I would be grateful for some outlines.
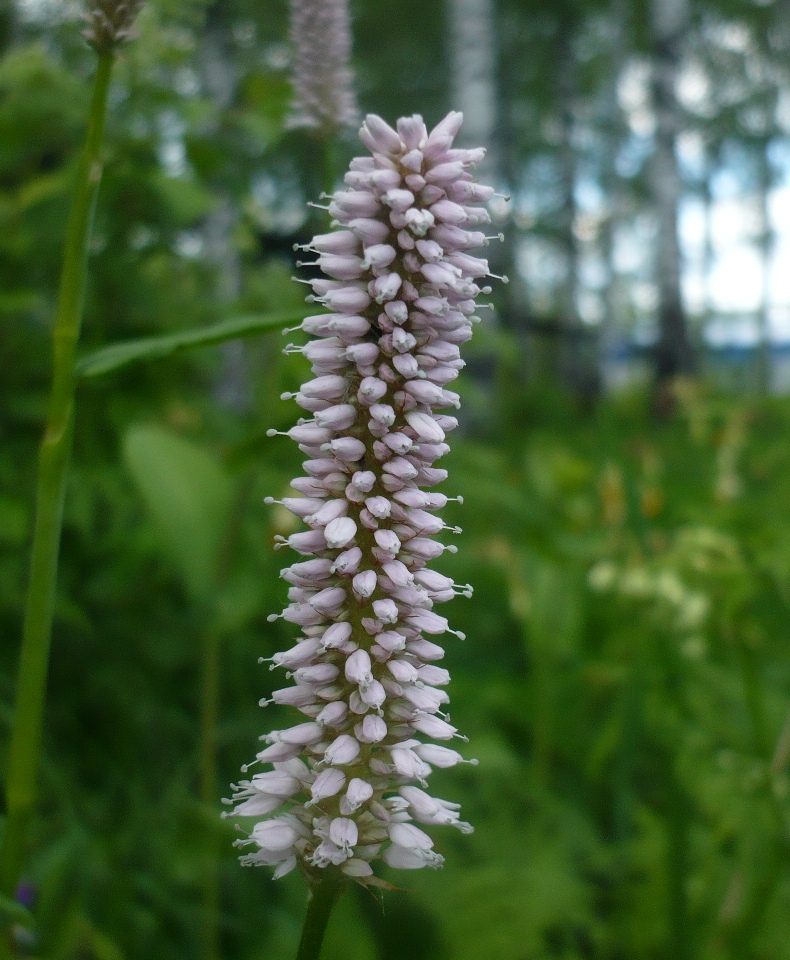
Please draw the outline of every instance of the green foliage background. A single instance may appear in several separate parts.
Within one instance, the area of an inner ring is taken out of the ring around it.
[[[464,527],[457,554],[442,561],[442,570],[475,587],[475,599],[453,601],[448,615],[469,640],[449,645],[454,717],[480,764],[433,777],[438,794],[462,802],[476,833],[437,840],[448,862],[442,874],[389,876],[398,889],[379,900],[362,890],[345,898],[330,929],[325,960],[671,960],[790,959],[788,853],[790,660],[786,651],[790,608],[790,407],[787,401],[719,396],[697,385],[683,386],[674,420],[656,424],[641,393],[606,399],[591,413],[546,384],[525,386],[516,347],[507,335],[483,326],[470,352],[473,368],[495,372],[461,381],[468,424],[447,459],[451,489],[466,499],[447,516]],[[288,441],[265,438],[265,428],[289,426],[295,414],[278,396],[299,383],[306,370],[268,334],[244,341],[244,402],[230,404],[221,392],[232,356],[220,349],[178,352],[83,380],[74,455],[67,505],[49,691],[42,797],[29,870],[35,926],[17,931],[21,954],[56,960],[170,960],[207,955],[205,875],[218,872],[221,957],[258,960],[293,956],[305,902],[298,876],[277,882],[238,866],[218,802],[261,734],[284,720],[255,706],[277,681],[258,661],[290,643],[291,630],[265,620],[284,600],[273,536],[291,531],[291,515],[263,507],[263,496],[283,494],[301,459]],[[116,76],[85,323],[84,350],[135,337],[174,334],[232,317],[301,310],[302,292],[290,281],[291,263],[266,245],[277,232],[255,194],[261,178],[286,193],[317,194],[311,146],[282,126],[289,93],[283,66],[244,38],[284,39],[285,4],[229,3],[239,94],[229,108],[189,84],[211,14],[200,0],[149,0],[138,42],[124,53]],[[72,19],[19,26],[0,63],[0,649],[0,753],[8,746],[36,457],[49,371],[48,336],[70,187],[84,119],[91,60]],[[443,106],[447,82],[431,38],[442,33],[438,6],[390,0],[375,11],[358,5],[361,98],[389,116],[418,109],[435,121]],[[219,652],[218,787],[212,803],[201,798],[202,663],[211,648]],[[243,276],[239,295],[223,293],[222,268],[195,245],[212,211],[228,200],[238,212],[231,236]],[[390,78],[409,62],[398,103]],[[168,166],[165,153],[182,143],[185,156]]]

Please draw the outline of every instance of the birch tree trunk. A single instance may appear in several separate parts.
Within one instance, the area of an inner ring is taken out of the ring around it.
[[[681,288],[682,259],[678,231],[678,214],[682,191],[682,183],[676,151],[681,125],[681,111],[676,94],[676,83],[681,60],[682,38],[688,23],[688,0],[651,0],[650,10],[653,53],[652,97],[656,123],[654,152],[651,168],[652,189],[657,221],[657,236],[655,274],[658,291],[658,341],[655,352],[655,372],[658,406],[670,403],[670,386],[675,377],[695,372],[697,365],[695,353],[689,335]]]
[[[760,252],[762,272],[761,298],[757,316],[758,333],[757,356],[757,378],[759,391],[766,394],[770,391],[772,376],[770,330],[771,286],[770,268],[774,242],[774,235],[770,219],[769,202],[770,192],[773,186],[773,173],[768,154],[771,139],[767,136],[758,146],[758,168],[757,197],[759,224],[758,247]]]
[[[592,382],[594,378],[594,359],[590,354],[588,332],[583,327],[579,310],[579,283],[580,247],[576,231],[578,212],[576,193],[578,168],[577,149],[577,81],[574,51],[574,42],[578,13],[572,0],[565,0],[557,6],[554,89],[557,106],[559,141],[557,156],[561,199],[557,219],[560,245],[564,262],[564,278],[558,293],[558,308],[559,324],[557,344],[557,362],[559,378],[566,388],[581,399],[589,400],[596,391]]]
[[[492,0],[448,0],[448,9],[451,58],[451,91],[453,108],[464,112],[464,124],[459,139],[465,144],[486,147],[487,156],[478,169],[480,181],[495,182],[500,171],[495,149],[494,134],[497,122],[497,94],[496,71],[497,59],[493,4]]]
[[[627,134],[627,127],[618,98],[618,88],[627,60],[626,34],[628,17],[627,0],[611,0],[611,70],[604,84],[605,107],[602,128],[602,161],[600,179],[604,195],[608,202],[608,210],[601,226],[599,240],[602,261],[605,266],[607,277],[602,297],[604,313],[598,332],[598,366],[602,387],[606,386],[606,363],[623,332],[622,325],[618,323],[622,309],[622,291],[615,260],[615,242],[625,200],[623,181],[616,169],[617,158]]]
[[[712,146],[707,146],[705,153],[704,169],[700,183],[700,192],[703,205],[704,233],[702,257],[702,331],[707,330],[711,321],[713,313],[713,298],[712,279],[715,258],[713,212],[714,203],[711,186],[716,169],[716,160]]]
[[[502,322],[516,338],[518,346],[518,362],[523,379],[528,382],[536,379],[541,371],[540,351],[534,348],[534,310],[526,249],[527,238],[517,215],[519,200],[517,195],[508,207],[508,218],[495,226],[505,235],[503,244],[493,243],[489,249],[489,258],[497,272],[509,276],[510,284],[497,292],[503,305]],[[498,11],[499,44],[497,77],[502,94],[496,107],[494,145],[495,182],[515,188],[520,182],[524,160],[521,144],[523,117],[518,100],[509,91],[517,89],[523,69],[521,59],[524,54],[520,39],[522,28],[520,11],[511,4],[500,3]]]
[[[502,141],[498,91],[498,49],[493,0],[447,0],[451,57],[451,105],[465,114],[459,142],[464,146],[486,148],[485,160],[476,168],[475,179],[496,185],[507,183],[505,156],[506,146]],[[503,231],[505,239],[502,245],[493,242],[486,254],[495,270],[509,274],[510,285],[499,293],[508,305],[520,303],[523,294],[516,266],[517,234],[513,220],[513,203],[494,211],[494,231]]]
[[[561,203],[558,220],[565,267],[565,276],[559,299],[559,310],[566,341],[570,341],[581,322],[578,307],[579,246],[575,231],[578,210],[576,196],[577,160],[575,145],[575,113],[576,83],[573,54],[572,11],[569,4],[564,4],[559,17],[556,47],[556,68],[555,87],[558,109],[560,136],[558,159],[561,188]]]
[[[447,10],[450,57],[450,83],[451,107],[464,113],[464,123],[458,141],[460,146],[486,148],[486,156],[475,172],[475,178],[497,186],[505,182],[503,156],[497,134],[499,124],[498,105],[498,50],[493,0],[447,0]],[[517,268],[517,235],[513,215],[513,205],[509,203],[508,208],[493,211],[493,232],[503,231],[504,243],[492,242],[486,253],[493,271],[508,274],[510,285],[499,289],[497,299],[503,321],[510,326],[513,318],[521,318],[525,299]],[[480,368],[474,372],[478,380],[491,384],[493,371]]]

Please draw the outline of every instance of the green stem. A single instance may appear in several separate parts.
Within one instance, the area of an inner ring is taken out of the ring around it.
[[[333,194],[335,187],[338,169],[337,154],[337,144],[334,137],[326,134],[323,141],[323,173],[324,191],[329,195]]]
[[[345,884],[342,875],[327,872],[327,875],[312,886],[309,892],[307,911],[296,960],[318,960],[329,918],[334,905],[343,891]]]
[[[211,627],[205,632],[202,669],[200,758],[200,790],[201,800],[206,810],[213,810],[216,804],[217,784],[217,739],[216,735],[219,695],[220,637],[217,631]],[[203,922],[202,955],[205,960],[218,960],[220,954],[218,920],[219,914],[219,885],[217,871],[217,862],[219,858],[219,835],[215,829],[211,829],[208,838],[209,849],[203,866]]]
[[[75,353],[80,331],[86,278],[88,244],[95,202],[102,171],[101,154],[113,57],[110,51],[99,55],[85,146],[78,169],[76,188],[67,231],[57,310],[53,333],[54,354],[52,383],[45,431],[40,451],[33,540],[23,636],[17,683],[16,708],[10,750],[7,786],[7,821],[3,845],[0,851],[0,893],[13,897],[23,867],[29,826],[36,799],[38,770],[40,762],[43,715],[65,490],[73,437],[75,382]]]
[[[669,925],[673,960],[691,960],[695,954],[690,920],[688,899],[686,890],[689,871],[689,837],[688,818],[689,800],[678,779],[671,756],[666,756],[668,804],[668,832],[667,855]]]

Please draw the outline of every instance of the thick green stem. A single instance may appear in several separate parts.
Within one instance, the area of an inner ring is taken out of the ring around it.
[[[113,54],[105,51],[99,56],[85,146],[80,162],[74,198],[68,226],[53,338],[54,353],[53,374],[46,426],[40,452],[33,541],[6,792],[7,802],[7,824],[0,856],[0,893],[13,897],[23,866],[30,820],[35,805],[42,736],[42,725],[65,490],[73,436],[76,349],[80,331],[86,278],[87,253],[94,206],[102,171],[101,155]]]
[[[296,960],[318,960],[331,911],[345,887],[344,879],[341,875],[327,871],[327,875],[315,884],[310,889],[306,916]]]

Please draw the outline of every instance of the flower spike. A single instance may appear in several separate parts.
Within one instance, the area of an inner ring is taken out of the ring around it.
[[[83,15],[86,25],[83,34],[91,46],[99,52],[110,50],[134,38],[133,24],[145,0],[87,0],[86,10]]]
[[[375,860],[404,870],[443,865],[430,836],[416,825],[450,825],[467,834],[473,828],[459,819],[458,806],[425,793],[431,771],[465,762],[460,753],[432,741],[464,740],[444,711],[449,673],[437,664],[445,652],[435,639],[448,633],[464,639],[433,607],[455,596],[470,596],[472,588],[428,568],[431,560],[454,548],[435,539],[444,532],[461,532],[435,516],[450,498],[431,489],[447,477],[434,463],[449,450],[446,439],[458,421],[440,409],[459,406],[458,395],[446,388],[461,371],[460,346],[470,339],[481,278],[490,276],[487,262],[466,252],[487,242],[474,228],[490,219],[481,204],[490,192],[474,183],[471,170],[481,153],[452,147],[462,116],[453,112],[429,133],[419,115],[399,120],[395,129],[373,114],[365,119],[359,136],[372,155],[352,160],[344,189],[334,193],[329,209],[338,229],[314,238],[309,248],[326,277],[307,281],[329,312],[307,317],[300,328],[313,337],[301,350],[312,364],[313,378],[295,394],[286,394],[311,415],[286,432],[305,455],[304,475],[291,483],[298,496],[274,500],[303,521],[308,530],[278,540],[303,555],[281,574],[289,585],[287,608],[277,616],[302,627],[296,646],[267,660],[272,670],[283,669],[292,683],[262,702],[294,706],[304,718],[294,726],[267,734],[256,760],[273,768],[238,784],[230,816],[254,819],[242,863],[269,865],[279,877],[298,866],[312,883],[330,867],[363,884],[371,881]]]

